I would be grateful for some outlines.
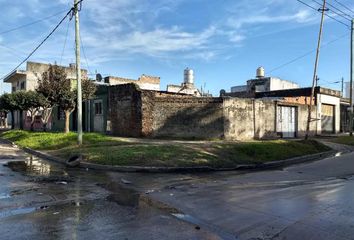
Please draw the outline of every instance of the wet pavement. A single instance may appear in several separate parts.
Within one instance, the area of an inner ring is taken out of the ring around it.
[[[133,181],[133,185],[141,191],[148,192],[149,196],[176,208],[185,214],[183,217],[228,239],[233,235],[240,239],[280,239],[295,240],[299,239],[328,240],[354,239],[354,153],[347,152],[325,160],[293,166],[283,169],[269,171],[242,173],[238,172],[226,172],[203,174],[159,174],[151,176],[144,174],[131,174],[126,176],[127,179]],[[119,177],[115,172],[110,175]]]
[[[70,169],[32,157],[13,147],[0,143],[0,239],[222,239],[221,237],[205,229],[201,229],[198,225],[181,220],[174,216],[178,211],[153,201],[126,186],[120,182],[112,182],[109,175],[102,172]]]
[[[34,158],[6,145],[0,144],[0,239],[243,239],[278,239],[296,240],[300,239],[327,240],[341,240],[354,239],[354,153],[344,151],[334,157],[319,161],[289,167],[284,169],[256,172],[228,172],[185,174],[154,174],[103,172],[70,169]]]

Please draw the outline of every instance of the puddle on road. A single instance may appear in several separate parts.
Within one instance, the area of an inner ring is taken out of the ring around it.
[[[31,207],[27,208],[21,208],[9,210],[3,211],[0,212],[0,219],[2,218],[6,218],[12,216],[23,214],[28,214],[33,212],[37,210],[35,209],[37,208]]]
[[[118,184],[110,184],[106,187],[114,193],[110,195],[107,198],[108,201],[115,202],[120,205],[125,206],[135,207],[139,205],[140,194],[136,191],[135,190],[126,188]]]
[[[8,194],[4,193],[0,193],[0,200],[9,198],[12,197]]]
[[[12,171],[21,173],[22,174],[33,177],[39,177],[37,178],[43,177],[47,178],[54,177],[53,181],[67,180],[68,174],[62,169],[39,159],[32,156],[31,156],[24,161],[10,161],[3,165],[11,169]]]

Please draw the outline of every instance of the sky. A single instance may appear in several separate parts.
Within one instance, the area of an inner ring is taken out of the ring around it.
[[[83,0],[80,21],[82,44],[82,67],[88,69],[93,78],[96,71],[105,76],[110,75],[136,79],[143,74],[161,77],[161,90],[165,90],[167,84],[180,84],[183,80],[183,71],[187,66],[195,71],[195,83],[198,88],[203,87],[217,97],[221,88],[230,91],[231,86],[242,85],[248,80],[255,77],[257,67],[264,66],[267,76],[278,77],[298,83],[302,87],[311,86],[315,57],[315,52],[288,65],[278,68],[288,62],[311,51],[316,49],[321,14],[294,0],[124,0],[105,1],[93,0]],[[55,26],[73,4],[73,0],[11,0],[0,0],[2,11],[0,25],[0,78],[7,74],[31,52]],[[318,72],[320,86],[341,90],[341,85],[337,83],[343,76],[346,82],[349,78],[350,66],[350,29],[326,16]],[[75,61],[74,48],[74,21],[67,19],[54,34],[29,60],[33,61],[66,65]],[[6,31],[44,18],[48,19],[11,32]],[[354,10],[354,2],[350,0],[338,0],[344,4]],[[348,21],[330,11],[328,14],[350,25]],[[8,84],[0,84],[0,92],[11,90]],[[303,0],[316,8],[321,7],[311,0]],[[333,0],[327,0],[331,4],[345,10]],[[18,69],[26,69],[24,64]]]

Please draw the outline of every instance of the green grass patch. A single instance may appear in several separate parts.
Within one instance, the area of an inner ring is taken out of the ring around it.
[[[94,133],[88,133],[84,134],[84,144],[80,148],[76,144],[76,133],[71,133],[67,134],[61,133],[45,133],[21,131],[10,131],[2,134],[2,137],[15,142],[19,145],[24,147],[28,147],[39,150],[47,150],[49,153],[66,159],[75,154],[82,154],[86,161],[106,165],[129,166],[182,167],[207,166],[216,167],[234,167],[240,164],[254,164],[286,159],[294,157],[322,152],[330,150],[329,148],[315,141],[287,141],[283,140],[240,142],[231,143],[222,141],[186,144],[173,144],[172,142],[161,140],[159,144],[146,142],[141,143],[122,138],[116,138]]]
[[[11,141],[22,147],[26,147],[31,148],[37,150],[56,150],[61,149],[67,147],[73,147],[77,146],[77,133],[66,133],[68,134],[56,132],[34,132],[18,130],[11,130],[13,131],[8,131],[1,134],[1,137]],[[125,144],[125,142],[117,138],[113,138],[108,136],[96,133],[85,133],[83,137],[83,147],[89,146],[106,145],[114,145]]]
[[[354,146],[354,137],[350,136],[342,136],[334,138],[327,140],[329,141],[340,144],[349,145],[350,145]]]

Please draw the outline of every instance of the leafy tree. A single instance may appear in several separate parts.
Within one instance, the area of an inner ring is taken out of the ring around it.
[[[15,125],[14,120],[15,122],[14,115],[14,111],[18,110],[17,102],[16,101],[13,94],[11,94],[5,93],[5,94],[1,96],[0,104],[1,106],[0,108],[4,111],[8,113],[9,112],[11,112],[12,119],[11,128],[14,129]]]
[[[28,92],[24,92],[21,94],[22,100],[22,104],[21,106],[24,112],[25,111],[30,114],[29,115],[31,120],[31,131],[35,130],[34,129],[35,116],[39,114],[44,107],[47,106],[47,99],[40,93],[33,91],[26,91]]]
[[[56,65],[50,65],[47,71],[43,73],[42,78],[39,82],[37,90],[40,93],[47,99],[49,105],[53,108],[53,106],[57,106],[65,112],[65,127],[64,132],[67,133],[70,131],[70,117],[71,113],[75,110],[77,103],[77,97],[76,90],[73,86],[74,81],[67,78],[67,76],[63,68]],[[83,100],[87,100],[93,96],[96,90],[95,84],[87,79],[82,79],[82,88]]]
[[[48,70],[42,74],[42,78],[38,80],[38,86],[36,90],[39,93],[45,98],[46,102],[45,106],[43,106],[42,117],[41,119],[43,124],[44,131],[48,130],[47,129],[47,125],[49,121],[54,106],[58,106],[58,102],[60,98],[62,88],[61,87],[66,85],[62,83],[66,81],[66,75],[65,71],[61,68],[54,66],[50,65]]]
[[[9,94],[3,94],[5,95],[0,96],[0,113],[4,114],[3,115],[1,119],[0,125],[4,126],[6,129],[7,125],[7,116],[8,114],[11,110],[9,104],[8,106],[7,95]]]

